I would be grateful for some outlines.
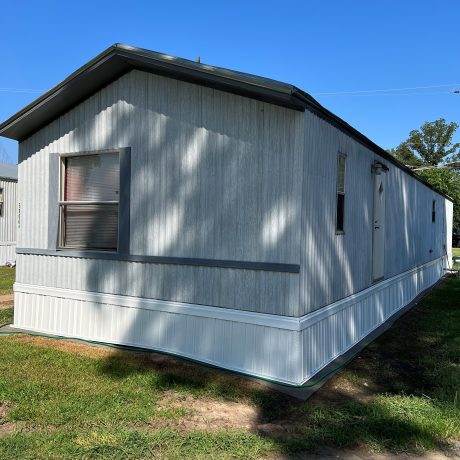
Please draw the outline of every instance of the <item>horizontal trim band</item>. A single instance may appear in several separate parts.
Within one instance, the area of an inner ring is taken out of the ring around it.
[[[332,315],[365,298],[375,294],[386,287],[412,275],[414,272],[421,271],[443,260],[442,257],[398,275],[375,284],[366,289],[299,318],[291,317],[211,306],[136,297],[51,287],[45,286],[40,286],[18,283],[14,283],[14,291],[29,294],[33,294],[113,305],[131,308],[145,309],[185,315],[197,316],[224,320],[293,331],[301,331]]]
[[[59,201],[59,205],[63,206],[68,205],[117,205],[120,203],[117,201]]]
[[[0,242],[0,246],[15,246],[16,244],[16,242],[14,241],[8,241],[10,242],[6,241],[8,242]]]
[[[238,261],[197,258],[170,257],[168,256],[152,256],[125,254],[105,251],[55,250],[28,248],[17,248],[15,253],[26,255],[41,255],[90,259],[96,259],[122,261],[157,264],[197,266],[219,268],[266,271],[298,274],[300,271],[300,265],[294,264],[264,262]]]
[[[269,314],[257,313],[240,310],[211,306],[170,301],[94,292],[25,284],[21,283],[15,283],[13,287],[14,291],[29,294],[39,295],[112,305],[131,308],[151,310],[177,314],[210,318],[276,328],[290,330],[298,330],[298,319]]]
[[[330,316],[352,304],[357,303],[363,299],[382,290],[390,285],[395,283],[404,278],[408,277],[414,273],[421,271],[444,260],[444,256],[422,265],[387,279],[384,279],[372,285],[372,286],[333,303],[325,306],[311,313],[306,314],[300,318],[299,330],[302,330],[313,325],[317,322],[322,320],[326,317]]]

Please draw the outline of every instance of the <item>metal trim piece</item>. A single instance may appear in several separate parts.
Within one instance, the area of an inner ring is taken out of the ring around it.
[[[300,273],[300,265],[294,264],[263,262],[239,261],[198,258],[192,258],[161,256],[156,256],[136,255],[106,251],[95,251],[89,250],[85,251],[71,250],[54,250],[30,248],[16,248],[16,254],[45,255],[63,257],[122,261],[157,264],[197,266],[216,268],[269,271],[296,274]]]
[[[130,198],[131,178],[131,147],[119,148],[119,157],[120,187],[119,204],[118,208],[119,212],[118,243],[118,253],[128,255],[130,251],[130,210],[131,202]]]
[[[323,320],[334,315],[350,306],[363,300],[415,273],[428,268],[440,262],[444,258],[442,257],[375,284],[364,290],[300,317],[293,317],[225,308],[208,305],[193,304],[168,300],[163,300],[104,293],[46,286],[31,285],[17,282],[14,285],[14,292],[19,292],[66,298],[127,307],[169,312],[211,318],[288,330],[299,332],[311,327]]]

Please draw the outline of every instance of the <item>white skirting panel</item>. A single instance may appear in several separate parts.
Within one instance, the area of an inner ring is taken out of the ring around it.
[[[15,262],[16,260],[16,242],[0,242],[0,266],[4,265],[8,262]]]
[[[306,381],[336,358],[347,351],[378,327],[399,310],[408,304],[419,294],[437,282],[444,275],[445,258],[440,258],[422,266],[378,283],[367,289],[328,306],[301,319],[301,347],[303,351],[303,365],[302,380]]]
[[[53,334],[153,349],[179,355],[240,372],[294,385],[303,383],[334,359],[348,350],[424,290],[434,284],[443,274],[443,258],[379,283],[363,291],[301,318],[295,318],[173,302],[20,284],[15,283],[15,327]]]

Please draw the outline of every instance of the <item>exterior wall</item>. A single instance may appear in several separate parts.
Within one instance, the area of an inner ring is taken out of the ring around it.
[[[22,248],[52,249],[56,246],[58,211],[58,154],[62,153],[131,147],[131,225],[130,254],[299,264],[302,153],[303,149],[303,113],[227,93],[138,71],[131,71],[20,144],[20,173],[21,229],[18,246]],[[30,255],[23,257],[18,265],[18,282],[48,286],[133,295],[295,316],[298,304],[299,275],[273,272],[173,265],[39,257]]]
[[[335,358],[347,351],[415,298],[419,293],[433,285],[443,274],[444,260],[441,258],[375,285],[355,295],[300,318],[284,317],[183,303],[144,299],[122,295],[110,295],[77,290],[52,288],[15,283],[15,327],[48,333],[153,349],[183,356],[229,369],[298,386],[308,380]]]
[[[453,245],[452,237],[453,223],[453,203],[447,200],[446,201],[445,206],[446,204],[444,219],[445,219],[446,239],[446,251],[449,267],[453,267],[453,253],[452,249]]]
[[[8,262],[14,262],[16,259],[16,239],[17,217],[17,181],[3,179],[5,180],[0,179],[0,186],[4,191],[4,206],[3,213],[0,217],[0,266],[4,265]]]
[[[390,168],[386,175],[385,228],[385,278],[389,278],[446,255],[445,245],[447,228],[445,218],[446,207],[451,206],[451,202],[389,162],[380,157],[349,136],[314,114],[305,112],[305,150],[303,184],[300,302],[300,315],[316,310],[367,288],[373,284],[372,273],[372,233],[374,177],[370,170],[375,159],[384,163]],[[346,153],[345,206],[345,234],[336,234],[336,181],[338,152]],[[436,223],[431,222],[432,200],[436,200]]]
[[[293,385],[303,383],[338,356],[348,350],[442,276],[452,210],[449,202],[390,163],[387,175],[385,281],[372,284],[373,161],[381,158],[318,117],[163,77],[132,71],[20,144],[20,186],[21,220],[15,301],[15,326],[49,333],[156,349]],[[116,148],[131,147],[130,255],[298,264],[301,273],[132,261],[94,259],[84,254],[66,257],[56,254],[58,203],[58,154]],[[347,153],[346,171],[345,234],[335,235],[337,152]],[[437,221],[431,222],[431,200],[437,199]]]

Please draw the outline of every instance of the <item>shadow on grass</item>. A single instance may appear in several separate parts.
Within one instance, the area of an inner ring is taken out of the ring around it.
[[[144,353],[128,357],[128,352],[119,352],[100,363],[100,372],[114,379],[123,379],[134,373],[151,373],[152,391],[170,391],[230,401],[246,402],[257,407],[257,419],[252,422],[251,431],[271,440],[285,453],[311,451],[325,445],[340,447],[364,446],[379,450],[423,450],[445,447],[448,439],[458,437],[460,430],[460,404],[454,399],[460,383],[460,370],[458,366],[458,344],[460,317],[458,290],[460,281],[451,279],[435,290],[431,295],[405,315],[388,331],[361,353],[344,371],[340,372],[309,400],[303,402],[275,391],[252,380],[165,355]]]

